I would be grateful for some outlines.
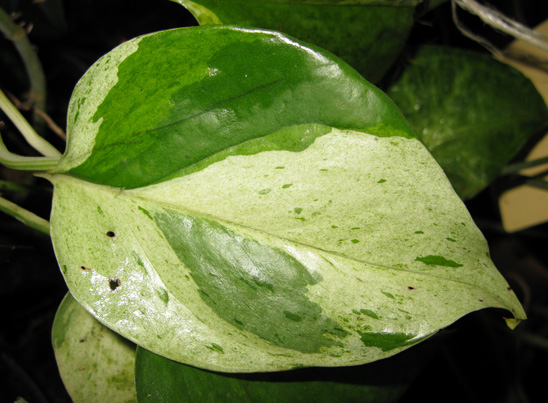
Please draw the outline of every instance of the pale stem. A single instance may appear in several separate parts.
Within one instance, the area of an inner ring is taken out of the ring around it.
[[[45,109],[46,89],[46,84],[45,75],[35,50],[28,39],[26,32],[23,28],[15,24],[8,14],[0,7],[0,30],[8,39],[12,41],[20,56],[23,62],[29,78],[31,89],[31,98],[34,102],[34,107],[43,110]]]
[[[19,130],[30,145],[36,150],[46,157],[60,157],[61,153],[57,149],[36,133],[36,132],[21,114],[17,108],[11,103],[4,93],[0,89],[0,107]]]
[[[464,10],[479,17],[487,25],[497,30],[513,37],[527,42],[545,51],[548,51],[548,38],[540,33],[536,32],[514,20],[510,19],[500,12],[492,8],[483,5],[474,0],[452,0],[453,19],[461,32],[466,36],[481,44],[495,54],[500,54],[500,51],[488,41],[481,37],[472,33],[462,26],[458,20],[456,10],[457,5]]]
[[[45,234],[50,235],[50,223],[46,220],[27,210],[4,198],[0,197],[0,211],[2,211],[22,222],[26,225]]]
[[[57,166],[60,157],[25,157],[10,152],[5,146],[0,135],[0,164],[12,169],[19,170],[40,172],[41,171],[49,171],[53,169]]]

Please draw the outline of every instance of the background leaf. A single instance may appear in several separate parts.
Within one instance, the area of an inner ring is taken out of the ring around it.
[[[74,402],[98,402],[103,401],[132,402],[136,400],[134,377],[135,353],[135,345],[131,343],[101,324],[83,308],[79,305],[69,293],[62,302],[57,312],[53,326],[52,337],[54,350],[60,373],[66,388]]]
[[[236,25],[280,31],[304,41],[321,47],[332,52],[350,64],[371,82],[377,82],[389,68],[401,51],[414,22],[413,18],[416,1],[339,1],[335,0],[294,2],[286,1],[258,1],[238,0],[227,2],[207,0],[188,1],[184,0],[175,0],[191,11],[201,25],[214,24]]]
[[[224,374],[199,369],[172,361],[141,348],[137,348],[136,367],[136,384],[138,400],[142,402],[216,402],[220,401],[255,402],[328,402],[339,401],[343,402],[382,403],[397,402],[410,383],[421,370],[428,357],[438,344],[430,342],[391,358],[363,366],[339,368],[315,368],[299,369],[288,372],[247,374]]]
[[[458,194],[464,199],[469,199],[486,187],[532,135],[536,134],[548,124],[548,111],[543,100],[529,79],[513,68],[488,56],[473,52],[432,46],[425,46],[420,48],[399,80],[389,89],[388,94],[400,108],[419,136],[445,171]]]

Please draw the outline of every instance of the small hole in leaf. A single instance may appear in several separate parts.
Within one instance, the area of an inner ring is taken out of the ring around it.
[[[408,286],[408,288],[407,286],[408,290],[415,290],[416,288],[412,286]]]
[[[83,265],[80,267],[82,271],[91,271],[91,268],[87,267]]]
[[[119,278],[115,277],[109,279],[109,285],[112,291],[115,291],[121,284],[121,282]]]
[[[107,234],[106,235],[111,238],[115,237],[116,235],[113,231],[109,231],[105,233]]]
[[[484,300],[482,299],[478,299],[479,302],[484,302]]]

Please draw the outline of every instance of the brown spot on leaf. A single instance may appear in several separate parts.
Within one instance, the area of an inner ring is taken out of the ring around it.
[[[115,291],[121,284],[121,282],[119,278],[115,277],[109,279],[109,285],[112,291]]]

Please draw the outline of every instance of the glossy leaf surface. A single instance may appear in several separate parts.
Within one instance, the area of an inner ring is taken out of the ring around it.
[[[513,68],[488,56],[473,52],[432,46],[425,46],[419,50],[399,80],[391,88],[388,93],[400,108],[417,133],[443,168],[462,199],[469,199],[486,187],[517,152],[529,137],[536,134],[548,124],[548,111],[543,100],[529,79]]]
[[[74,402],[93,402],[110,401],[123,403],[136,402],[136,393],[134,377],[135,371],[135,345],[102,325],[73,299],[69,292],[62,302],[55,317],[52,334],[52,338],[56,359],[63,382]]]
[[[284,372],[248,374],[227,374],[198,369],[166,359],[142,348],[137,349],[135,374],[138,401],[143,402],[178,402],[258,402],[333,402],[388,403],[397,401],[422,368],[431,346],[427,349],[416,348],[385,360],[356,367],[332,368],[310,368]]]
[[[357,365],[390,356],[414,344],[471,311],[491,306],[509,309],[518,319],[525,317],[521,306],[489,259],[485,241],[436,162],[413,134],[391,101],[335,57],[276,33],[219,27],[202,27],[157,33],[125,43],[99,61],[75,88],[69,113],[69,145],[57,172],[49,177],[55,185],[51,223],[54,246],[64,276],[74,297],[104,324],[153,352],[193,366],[228,372],[274,371],[298,367]]]
[[[306,42],[314,44],[332,52],[350,64],[371,82],[377,82],[392,64],[403,48],[414,22],[414,7],[418,1],[347,1],[343,0],[297,1],[260,1],[238,0],[227,1],[201,0],[192,1],[184,0],[175,0],[190,11],[201,25],[214,24],[223,24],[243,26],[281,31]]]

